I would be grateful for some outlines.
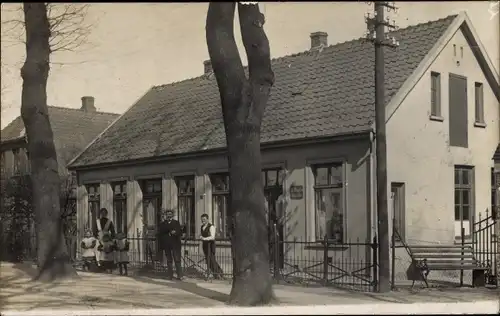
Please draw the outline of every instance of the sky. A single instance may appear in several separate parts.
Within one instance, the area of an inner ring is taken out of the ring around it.
[[[91,3],[85,21],[93,25],[87,43],[76,52],[60,52],[53,54],[47,89],[49,105],[73,108],[80,108],[82,96],[94,96],[97,110],[122,114],[154,85],[165,84],[203,75],[203,61],[209,59],[205,38],[205,23],[208,3]],[[363,15],[373,11],[373,5],[361,2],[260,2],[260,8],[266,17],[265,30],[270,42],[271,54],[273,58],[305,51],[310,47],[310,33],[320,31],[328,32],[328,44],[335,44],[364,36],[366,29]],[[397,2],[398,12],[386,13],[400,27],[429,21],[466,11],[490,58],[499,71],[500,59],[500,18],[498,1],[478,1],[408,2]],[[17,18],[20,12],[11,10],[20,4],[2,3],[1,72],[2,89],[1,96],[1,128],[20,115],[21,86],[20,69],[25,57],[25,44],[6,39],[5,33],[10,31],[3,22]],[[243,62],[246,62],[237,20],[235,24],[237,40]]]

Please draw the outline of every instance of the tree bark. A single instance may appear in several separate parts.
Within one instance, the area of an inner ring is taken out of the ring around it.
[[[50,27],[47,15],[47,8],[45,3],[23,3],[26,33],[26,59],[21,71],[21,76],[23,80],[22,90],[21,113],[26,130],[28,142],[28,150],[30,154],[31,173],[33,189],[33,203],[35,215],[35,225],[37,233],[37,252],[39,272],[35,280],[50,282],[57,279],[76,276],[76,271],[71,264],[64,240],[61,223],[60,194],[60,178],[58,172],[58,164],[51,126],[48,115],[46,87],[49,73],[50,49],[49,43],[50,35]]]
[[[251,306],[267,304],[274,300],[269,264],[268,234],[261,172],[260,130],[265,108],[274,79],[274,75],[271,68],[269,43],[263,29],[264,17],[260,12],[258,5],[238,5],[241,33],[249,64],[249,76],[247,80],[236,44],[233,31],[235,3],[210,3],[206,23],[206,36],[209,53],[220,94],[226,136],[231,187],[230,207],[233,221],[232,251],[233,255],[233,280],[229,303],[235,305]]]

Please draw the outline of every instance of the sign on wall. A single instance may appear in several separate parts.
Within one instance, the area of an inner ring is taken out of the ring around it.
[[[301,185],[294,185],[290,186],[290,198],[293,200],[299,200],[303,198],[303,186]]]

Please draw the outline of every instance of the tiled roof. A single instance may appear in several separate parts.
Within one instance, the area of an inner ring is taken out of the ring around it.
[[[89,112],[79,109],[49,106],[49,116],[54,136],[54,141],[60,158],[67,162],[73,158],[118,117],[119,114],[99,112]],[[19,138],[25,135],[24,124],[20,115],[1,131],[1,140],[2,142]]]
[[[261,134],[262,143],[362,132],[369,130],[374,119],[374,45],[362,38],[314,50],[272,60],[272,67],[275,74],[275,80],[264,116]],[[154,87],[132,107],[79,157],[74,162],[72,166],[90,165],[193,152],[207,149],[222,148],[226,145],[217,83],[213,75],[199,77],[161,86]],[[394,95],[448,28],[455,16],[450,16],[439,20],[420,24],[401,29],[393,33],[401,43],[397,50],[385,48],[386,64],[386,102]]]

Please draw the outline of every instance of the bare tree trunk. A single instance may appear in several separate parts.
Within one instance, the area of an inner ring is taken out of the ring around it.
[[[249,306],[267,304],[274,299],[269,263],[268,237],[261,172],[260,131],[262,118],[274,78],[270,61],[269,43],[263,29],[264,17],[260,12],[258,5],[238,5],[238,9],[242,36],[249,63],[249,79],[246,78],[234,37],[233,27],[234,21],[235,3],[210,3],[206,23],[206,34],[209,53],[220,94],[226,135],[231,186],[230,208],[233,218],[232,252],[234,257],[232,289],[229,304]]]
[[[46,87],[49,73],[50,48],[49,44],[50,32],[50,27],[47,15],[47,8],[45,3],[23,3],[26,33],[26,59],[21,71],[23,82],[22,90],[21,113],[26,130],[31,167],[31,173],[33,188],[33,203],[35,214],[35,222],[37,233],[37,252],[39,272],[35,279],[48,282],[70,276],[76,276],[76,271],[71,265],[64,240],[61,224],[60,195],[60,180],[56,152],[53,140],[53,134],[48,115]]]

